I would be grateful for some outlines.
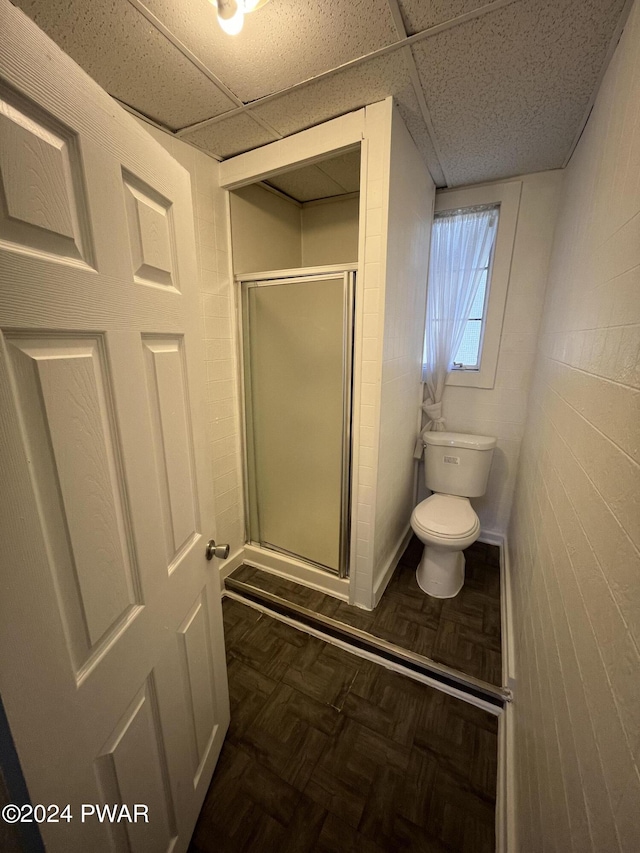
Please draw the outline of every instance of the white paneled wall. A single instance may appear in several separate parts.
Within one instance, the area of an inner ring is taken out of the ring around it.
[[[421,253],[426,265],[434,188],[424,164],[390,98],[366,108],[362,168],[366,191],[361,199],[359,268],[356,304],[353,440],[351,602],[366,608],[373,607],[388,578],[385,571],[402,527],[408,528],[411,506],[406,494],[413,494],[413,445],[415,436],[421,374],[413,372],[407,353],[412,344],[401,336],[414,334],[414,316],[410,321],[405,311],[403,295],[414,306],[423,301],[421,324],[423,328],[426,281],[416,271]],[[409,397],[398,403],[399,385],[406,389],[408,374],[416,385],[408,391]],[[410,428],[403,414],[398,420],[386,405],[398,404],[407,415]],[[412,436],[409,449],[405,445],[409,428]],[[398,181],[398,191],[391,190],[391,180]],[[399,226],[400,218],[408,230],[404,232]],[[400,331],[401,319],[409,324]]]
[[[511,509],[521,440],[526,424],[528,395],[542,309],[563,173],[558,170],[521,177],[522,189],[494,389],[449,386],[445,389],[443,409],[448,430],[496,436],[499,441],[494,455],[486,495],[472,501],[484,532],[506,533]]]
[[[376,497],[376,475],[378,456],[382,351],[384,272],[386,249],[383,239],[383,213],[388,205],[389,152],[390,148],[392,104],[389,100],[366,107],[361,180],[366,183],[366,191],[360,201],[360,224],[359,269],[356,286],[354,357],[352,465],[352,539],[350,575],[350,601],[370,609],[373,605],[374,532]]]
[[[373,577],[374,589],[382,582],[408,531],[415,497],[416,462],[413,457],[422,391],[421,378],[429,246],[435,188],[412,139],[398,114],[394,111],[391,136],[385,288],[377,298],[384,301],[384,331],[382,339],[382,369],[380,403],[380,436],[377,471]]]
[[[212,475],[215,492],[215,534],[217,541],[230,544],[231,556],[244,547],[244,520],[239,419],[236,374],[235,311],[229,269],[227,214],[225,194],[218,186],[218,164],[208,156],[145,123],[139,122],[191,175],[200,289],[205,344],[207,385],[206,392],[207,410],[206,414]]]
[[[509,537],[516,643],[515,733],[520,852],[556,851],[580,853],[629,853],[640,850],[640,230],[640,6],[636,3],[600,90],[591,118],[566,172],[519,470]]]

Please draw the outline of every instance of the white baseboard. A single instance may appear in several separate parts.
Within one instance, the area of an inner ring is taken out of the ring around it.
[[[516,778],[514,736],[514,708],[512,703],[508,702],[499,716],[498,731],[498,770],[496,804],[496,853],[514,853],[518,850],[517,841],[516,800]]]
[[[312,588],[345,601],[349,601],[349,579],[341,579],[335,575],[285,555],[249,544],[244,547],[244,563]]]
[[[513,615],[513,605],[509,551],[507,537],[503,536],[500,550],[501,592],[501,621],[502,643],[502,671],[503,685],[513,692],[516,688],[515,629]]]
[[[498,763],[498,771],[496,809],[496,827],[497,853],[516,853],[517,848],[515,749],[515,734],[514,730],[515,714],[513,701],[507,701],[499,718]],[[516,673],[514,629],[509,551],[507,537],[502,534],[487,531],[483,531],[480,537],[480,541],[500,546],[501,623],[502,649],[502,683],[514,694],[516,687]]]
[[[503,547],[505,539],[504,534],[484,529],[482,528],[478,541],[488,544],[496,545]]]
[[[411,538],[413,532],[410,526],[400,539],[393,553],[380,577],[374,584],[372,600],[372,607],[375,608],[379,602]]]
[[[514,646],[514,631],[509,553],[507,538],[505,534],[482,529],[478,541],[488,544],[500,546],[501,625],[502,645],[502,684],[513,692],[516,682]]]

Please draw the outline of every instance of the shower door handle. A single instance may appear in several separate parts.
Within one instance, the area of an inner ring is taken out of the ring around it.
[[[207,544],[205,554],[208,561],[212,560],[214,556],[223,560],[228,559],[230,547],[228,544],[222,545],[217,545],[214,539],[211,539]]]

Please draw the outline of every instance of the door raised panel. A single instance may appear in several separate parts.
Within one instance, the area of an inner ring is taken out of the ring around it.
[[[175,258],[176,254],[172,204],[159,193],[132,174],[123,169],[123,180],[134,280],[141,284],[179,290],[177,278]]]
[[[75,134],[39,107],[14,93],[6,87],[1,87],[0,93],[0,244],[12,249],[37,255],[43,254],[72,262],[91,262],[89,247],[89,233],[78,143]]]
[[[170,572],[175,568],[183,554],[197,538],[198,515],[186,374],[184,359],[184,343],[181,337],[160,337],[142,336],[145,360],[148,396],[152,418],[154,448],[165,521],[164,527],[167,551],[167,563]]]
[[[142,603],[133,546],[118,443],[111,403],[111,393],[102,337],[26,336],[9,334],[7,338],[16,401],[31,466],[31,474],[46,535],[49,560],[53,572],[67,638],[78,678],[93,651],[131,618]]]
[[[216,714],[213,663],[211,656],[211,640],[205,589],[180,627],[178,634],[182,655],[183,681],[185,686],[186,702],[191,730],[194,776],[194,788],[198,784],[200,773],[213,741],[217,725]]]
[[[215,524],[202,395],[205,379],[190,175],[9,0],[0,0],[0,481],[6,493],[1,505],[0,637],[11,654],[0,654],[2,702],[32,802],[71,804],[73,820],[41,824],[43,843],[49,853],[185,853],[221,748],[229,717],[218,572],[206,559],[202,520]],[[83,824],[80,804],[93,804],[93,812]]]
[[[177,837],[176,821],[170,788],[166,757],[154,682],[153,673],[123,716],[95,764],[96,774],[106,804],[126,804],[132,814],[135,804],[148,806],[148,822],[142,818],[133,822],[126,820],[109,823],[115,849],[137,853],[164,853],[172,848]]]

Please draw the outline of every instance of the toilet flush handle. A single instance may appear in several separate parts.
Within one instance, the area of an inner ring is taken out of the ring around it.
[[[224,560],[228,558],[230,547],[228,544],[222,545],[217,545],[214,539],[211,539],[207,544],[205,554],[208,561],[212,560],[214,556],[217,558]]]

